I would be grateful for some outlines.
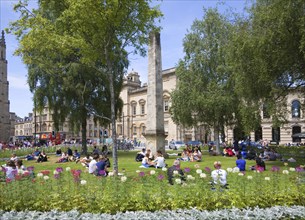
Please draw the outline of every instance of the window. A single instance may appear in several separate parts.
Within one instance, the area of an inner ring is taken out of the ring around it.
[[[299,101],[298,100],[294,100],[292,103],[291,110],[292,114],[292,118],[300,118],[300,106],[301,106]]]
[[[268,110],[268,106],[265,104],[263,104],[263,118],[270,118],[270,116]]]
[[[166,113],[169,109],[169,101],[168,100],[164,100],[164,110]]]
[[[137,133],[137,127],[135,126],[133,126],[133,134],[136,135]]]
[[[274,127],[276,128],[272,127],[272,141],[274,141],[278,143],[280,140],[280,127]]]
[[[145,114],[145,105],[143,104],[141,104],[141,113],[142,115]]]
[[[133,105],[132,107],[132,111],[133,115],[136,115],[136,105]]]

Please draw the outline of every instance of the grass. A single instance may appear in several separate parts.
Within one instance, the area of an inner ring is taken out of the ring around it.
[[[141,163],[135,161],[135,156],[138,151],[128,151],[126,152],[122,151],[118,151],[118,162],[119,172],[123,172],[129,176],[136,175],[135,170],[147,170],[147,168],[139,168]],[[24,164],[26,167],[31,166],[35,166],[35,173],[36,173],[42,170],[54,170],[58,167],[70,167],[73,169],[80,169],[86,172],[86,169],[79,163],[72,162],[60,163],[55,162],[60,158],[54,155],[49,155],[48,161],[41,163],[36,163],[36,161],[28,161],[24,160]],[[194,167],[195,164],[200,164],[200,167],[208,167],[213,168],[214,161],[222,161],[222,167],[225,169],[229,167],[231,168],[235,167],[235,163],[236,157],[232,157],[214,156],[209,155],[207,151],[203,151],[203,162],[181,162],[181,168],[190,167]],[[284,164],[282,161],[276,160],[278,161],[265,161],[267,170],[269,172],[272,166],[280,166],[283,170]],[[295,167],[299,165],[304,165],[305,158],[299,160],[295,163],[288,163],[288,167]],[[174,163],[172,162],[179,156],[170,156],[166,159],[166,163],[170,166]],[[249,167],[255,165],[255,160],[246,160],[247,164],[246,163],[247,170],[250,170]],[[109,156],[111,163],[111,168],[108,169],[112,171],[113,164],[112,155]],[[177,153],[180,151],[166,151],[169,153]]]

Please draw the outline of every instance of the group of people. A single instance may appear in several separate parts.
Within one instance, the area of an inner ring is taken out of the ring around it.
[[[31,175],[30,171],[27,171],[26,167],[23,164],[23,160],[17,157],[16,154],[12,154],[12,156],[6,163],[6,164],[1,166],[5,173],[5,178],[10,180],[14,180],[16,175],[25,173],[23,172],[28,172],[29,175]]]
[[[202,161],[202,153],[199,147],[195,147],[193,148],[189,146],[185,147],[187,148],[184,148],[180,158],[177,158],[177,160],[186,161],[194,162],[198,162]]]
[[[70,147],[68,147],[66,152],[62,152],[61,148],[58,148],[56,151],[56,156],[60,156],[60,157],[56,163],[75,162],[78,162],[80,160],[80,156],[81,156],[79,152],[75,148],[74,153]]]
[[[37,147],[34,152],[32,154],[28,154],[25,158],[27,160],[36,160],[37,163],[45,162],[48,161],[48,157],[46,153],[44,152],[46,151],[40,151]]]
[[[150,149],[147,149],[147,151],[144,147],[140,152],[138,152],[136,156],[136,160],[137,162],[141,162],[141,168],[155,167],[156,168],[162,168],[167,166],[165,162],[165,160],[164,156],[160,150],[158,150],[156,155],[154,156]]]

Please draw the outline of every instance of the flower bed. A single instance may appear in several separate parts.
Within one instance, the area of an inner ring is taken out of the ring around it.
[[[207,210],[228,209],[234,207],[241,209],[258,207],[263,208],[277,206],[305,205],[304,167],[286,167],[282,170],[278,167],[271,168],[271,172],[240,172],[236,169],[227,168],[228,174],[229,190],[220,187],[212,190],[211,185],[210,168],[196,164],[191,167],[184,168],[186,180],[182,182],[179,176],[175,176],[174,185],[168,185],[166,169],[136,170],[133,175],[114,176],[111,171],[108,177],[97,177],[68,167],[64,168],[59,167],[54,170],[39,171],[34,179],[27,173],[19,173],[14,181],[8,179],[0,184],[0,210],[9,211],[13,210],[45,211],[57,210],[64,211],[77,210],[82,213],[107,213],[114,214],[118,212],[137,211],[149,211],[174,210],[195,208],[197,210]]]

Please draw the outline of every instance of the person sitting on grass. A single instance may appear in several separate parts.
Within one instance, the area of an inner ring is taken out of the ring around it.
[[[263,162],[262,158],[258,157],[256,159],[256,165],[251,167],[251,168],[249,169],[254,170],[261,172],[266,170],[266,166],[264,160]]]
[[[215,186],[218,185],[220,185],[221,188],[226,188],[227,190],[228,186],[227,181],[226,176],[227,178],[227,172],[225,170],[221,169],[221,162],[219,161],[215,161],[214,164],[214,168],[216,169],[211,172],[211,176],[213,180],[211,183],[212,187],[212,190],[215,190]]]
[[[97,153],[93,154],[93,158],[90,162],[88,168],[89,175],[90,174],[95,174],[96,172],[97,167],[96,165],[98,161],[99,157],[99,154],[95,154]]]
[[[237,155],[236,165],[239,169],[241,171],[245,171],[246,169],[246,162],[243,158],[242,160],[242,155],[240,154]]]
[[[98,162],[96,164],[96,170],[95,172],[96,176],[107,176],[108,174],[106,160],[105,160],[106,158],[102,155],[101,155]]]
[[[72,161],[75,161],[80,160],[80,153],[75,149],[73,154]]]
[[[17,175],[17,171],[16,166],[14,161],[10,160],[8,161],[7,162],[5,167],[6,173],[5,171],[6,175],[6,178],[10,180],[14,180],[16,175]]]
[[[140,168],[144,168],[153,167],[154,165],[154,163],[149,160],[149,153],[146,153],[144,159],[143,157],[142,162]]]
[[[166,167],[165,160],[165,158],[164,158],[162,153],[159,149],[157,152],[157,156],[153,163],[154,163],[155,167],[157,168],[161,168]]]
[[[186,161],[190,161],[190,156],[188,152],[187,148],[184,148],[182,153],[181,154],[181,158],[177,158],[177,160]]]
[[[68,156],[66,152],[63,152],[61,156],[56,163],[63,163],[68,162]]]
[[[139,152],[138,152],[135,159],[137,162],[141,162],[144,157],[145,157],[145,148],[144,148]]]
[[[10,159],[11,161],[16,162],[18,159],[17,155],[14,153],[13,153]]]
[[[179,177],[181,181],[184,181],[185,179],[184,174],[180,167],[180,162],[179,160],[175,160],[173,163],[173,166],[169,167],[167,171],[168,181],[170,185],[173,185],[174,183],[173,179],[174,179],[177,174],[178,179]]]
[[[87,155],[78,161],[76,161],[76,163],[81,162],[81,163],[84,167],[88,167],[90,162],[93,158],[88,154]]]
[[[202,154],[197,147],[194,149],[194,151],[191,156],[191,161],[194,162],[200,162],[202,159]]]
[[[43,150],[39,155],[37,161],[38,163],[42,162],[46,162],[48,159],[46,154]]]
[[[56,152],[56,156],[62,156],[62,152],[61,148],[57,148]]]
[[[17,171],[19,172],[17,173],[24,173],[22,172],[26,170],[26,168],[23,164],[23,163],[22,159],[18,159],[15,163]]]

